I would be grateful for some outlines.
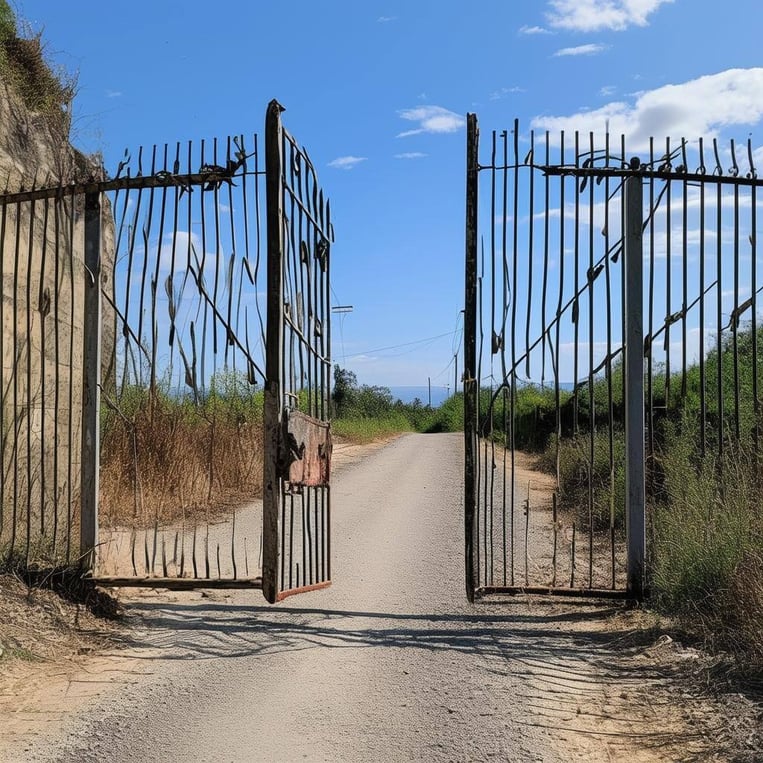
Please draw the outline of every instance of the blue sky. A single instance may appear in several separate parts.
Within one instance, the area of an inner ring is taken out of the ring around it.
[[[75,102],[74,143],[87,151],[100,150],[112,172],[126,147],[262,131],[266,103],[275,96],[286,108],[284,124],[307,147],[332,201],[337,240],[331,254],[336,303],[354,305],[353,313],[335,318],[333,356],[366,383],[388,385],[453,385],[453,354],[459,346],[463,294],[465,113],[477,111],[482,131],[509,129],[516,116],[524,128],[625,130],[635,147],[643,136],[732,137],[762,145],[763,79],[759,56],[760,0],[533,0],[485,0],[471,4],[446,0],[265,3],[257,1],[137,0],[124,4],[78,0],[19,0],[15,7],[36,31],[42,28],[52,59],[79,73],[79,91]]]

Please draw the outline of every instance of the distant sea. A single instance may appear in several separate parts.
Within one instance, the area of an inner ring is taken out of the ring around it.
[[[395,400],[399,399],[404,403],[412,403],[415,398],[419,399],[423,405],[427,405],[429,401],[429,387],[425,385],[423,386],[403,386],[389,387],[391,393]],[[431,389],[431,406],[438,407],[447,399],[449,392],[446,388],[433,385]],[[453,393],[451,388],[450,394]]]
[[[428,388],[425,384],[424,386],[403,386],[389,387],[393,397],[395,400],[399,399],[405,403],[411,403],[417,397],[424,405],[428,405]],[[449,391],[447,388],[433,385],[431,391],[431,406],[438,407],[446,400],[448,396],[453,394],[452,387]],[[571,392],[575,386],[573,382],[560,382],[560,388]],[[553,382],[546,384],[549,388],[553,389]]]

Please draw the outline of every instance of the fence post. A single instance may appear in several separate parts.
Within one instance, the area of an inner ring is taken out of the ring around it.
[[[478,385],[476,363],[478,248],[478,180],[479,132],[476,114],[467,114],[467,121],[465,274],[464,335],[464,368],[463,372],[465,457],[464,490],[465,552],[465,585],[468,602],[473,602],[475,589],[474,546],[475,542],[477,440],[478,419],[477,402],[479,390]]]
[[[646,549],[645,530],[645,452],[644,395],[643,264],[643,184],[639,171],[640,161],[634,157],[630,165],[634,173],[627,178],[625,184],[625,240],[624,261],[626,285],[625,294],[625,375],[626,503],[627,573],[627,592],[633,599],[642,600],[644,593],[645,554]]]
[[[99,192],[88,192],[85,197],[84,252],[85,279],[83,325],[83,386],[82,409],[81,467],[80,565],[84,570],[93,571],[96,563],[96,550],[98,542],[98,515],[100,436],[101,326],[101,208]]]
[[[281,380],[283,333],[283,224],[282,133],[281,114],[283,108],[275,99],[268,104],[265,128],[265,143],[267,226],[267,292],[264,421],[263,514],[263,594],[268,602],[275,603],[279,590],[280,553],[279,530],[280,498],[281,484],[278,469],[282,401]]]

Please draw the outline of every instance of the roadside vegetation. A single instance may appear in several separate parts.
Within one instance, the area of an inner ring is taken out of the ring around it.
[[[365,443],[407,432],[457,431],[463,429],[463,408],[460,396],[453,396],[436,409],[416,399],[409,403],[394,399],[392,393],[386,387],[359,385],[355,374],[335,365],[332,398],[332,430],[335,435],[355,443]]]
[[[262,495],[262,419],[264,395],[250,386],[244,374],[226,371],[213,377],[206,395],[198,399],[170,394],[168,390],[131,387],[121,390],[118,403],[104,402],[101,419],[101,513],[106,521],[115,525],[147,526],[214,514]]]
[[[763,347],[763,330],[755,338],[750,328],[739,331],[708,352],[702,363],[673,373],[656,368],[651,379],[651,436],[647,445],[647,484],[651,598],[657,609],[682,617],[687,626],[704,637],[715,648],[742,654],[763,666],[763,413],[756,399],[763,387],[763,364],[757,358],[758,347]],[[518,386],[512,399],[510,390],[480,391],[480,433],[508,446],[537,454],[539,467],[557,477],[559,506],[585,528],[592,519],[596,530],[614,526],[621,536],[624,531],[625,479],[625,447],[623,425],[623,368],[616,363],[609,374],[571,390],[559,389],[559,417],[556,412],[556,389],[531,385]]]

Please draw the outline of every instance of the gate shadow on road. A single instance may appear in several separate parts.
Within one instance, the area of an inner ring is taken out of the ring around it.
[[[148,648],[150,659],[174,659],[227,658],[270,654],[312,648],[408,648],[433,651],[449,651],[500,657],[532,654],[535,659],[570,658],[599,661],[606,650],[617,648],[621,656],[624,649],[637,650],[654,640],[653,633],[638,638],[635,633],[624,634],[621,628],[609,628],[606,624],[623,609],[613,606],[535,613],[411,613],[374,612],[313,608],[263,607],[211,602],[167,603],[148,603],[136,605],[138,625],[131,639],[132,647]]]
[[[669,753],[681,751],[687,743],[704,752],[707,741],[724,739],[731,720],[726,712],[708,713],[705,707],[706,691],[691,676],[691,660],[679,659],[681,644],[650,628],[622,606],[560,603],[528,606],[528,601],[477,605],[469,612],[402,613],[291,607],[264,607],[206,600],[141,602],[131,607],[135,627],[130,640],[130,657],[140,660],[228,660],[232,658],[271,657],[291,651],[352,649],[411,650],[460,659],[467,673],[478,681],[512,680],[525,701],[537,711],[543,727],[563,729],[563,721],[574,719],[578,731],[614,738],[627,737]],[[434,672],[442,660],[431,662]],[[624,715],[614,708],[626,708]]]

